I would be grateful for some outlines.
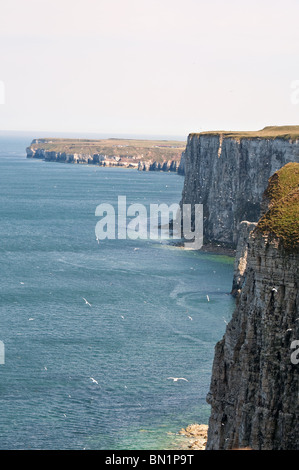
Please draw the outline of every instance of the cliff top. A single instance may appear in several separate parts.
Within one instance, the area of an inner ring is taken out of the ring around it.
[[[88,139],[74,139],[52,138],[44,138],[42,139],[34,139],[29,148],[33,150],[42,149],[46,151],[53,151],[59,153],[91,155],[97,154],[104,155],[108,157],[133,158],[133,159],[146,161],[151,160],[161,162],[164,160],[175,160],[179,161],[182,153],[185,149],[186,143],[179,141],[155,140],[119,139],[115,138],[94,140]]]
[[[281,240],[286,249],[293,251],[299,251],[299,163],[289,163],[273,174],[269,180],[268,187],[264,193],[264,197],[268,202],[268,211],[263,215],[258,223],[256,230],[260,232],[273,235]]]
[[[269,126],[257,131],[206,131],[198,133],[191,133],[190,136],[202,136],[206,135],[213,136],[221,136],[224,138],[232,138],[237,140],[244,139],[252,139],[256,138],[265,139],[274,139],[278,138],[286,140],[295,140],[299,139],[299,126]]]

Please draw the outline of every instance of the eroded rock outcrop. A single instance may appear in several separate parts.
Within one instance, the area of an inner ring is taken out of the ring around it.
[[[177,161],[173,160],[169,160],[167,161],[159,162],[155,161],[151,162],[151,161],[147,162],[141,161],[138,165],[138,170],[141,171],[155,171],[174,172],[178,172],[179,167],[180,163]],[[184,174],[181,171],[180,174]]]
[[[178,434],[186,436],[188,439],[187,444],[183,448],[195,450],[205,450],[206,445],[207,441],[208,426],[204,424],[191,424],[185,428],[181,429]]]
[[[240,224],[238,241],[235,256],[233,281],[231,295],[236,296],[240,291],[244,283],[245,279],[246,272],[248,251],[249,245],[249,235],[252,230],[256,227],[257,223],[253,222],[243,221]]]
[[[184,156],[185,180],[181,203],[190,204],[202,203],[204,212],[204,232],[205,242],[223,243],[236,247],[238,240],[240,222],[244,220],[251,222],[257,222],[260,215],[261,199],[269,178],[277,170],[289,162],[299,162],[299,153],[298,126],[293,128],[277,127],[265,129],[255,133],[251,132],[239,133],[214,132],[189,135]]]
[[[211,404],[207,449],[231,449],[248,447],[259,450],[299,449],[299,364],[291,360],[293,342],[299,339],[299,275],[298,271],[299,259],[299,164],[288,164],[272,176],[263,199],[264,212],[256,227],[249,233],[247,260],[244,267],[244,277],[242,290],[237,298],[236,308],[222,340],[216,344],[210,390],[206,400]]]

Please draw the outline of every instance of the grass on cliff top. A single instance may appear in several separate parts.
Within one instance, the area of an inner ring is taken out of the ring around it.
[[[218,136],[220,135],[224,138],[232,138],[236,140],[245,139],[252,139],[256,138],[267,139],[274,139],[279,138],[285,140],[295,140],[299,139],[299,126],[267,126],[261,130],[255,131],[209,131],[198,133],[191,133],[190,136],[200,136],[207,135]]]
[[[289,163],[274,174],[269,180],[268,186],[264,194],[269,201],[269,209],[259,221],[256,230],[263,233],[271,234],[280,239],[287,250],[295,251],[299,251],[299,163]]]
[[[272,204],[288,195],[291,192],[299,187],[299,163],[294,162],[290,162],[283,167],[272,175],[269,180],[267,189],[265,190],[264,194],[269,200],[271,204]]]

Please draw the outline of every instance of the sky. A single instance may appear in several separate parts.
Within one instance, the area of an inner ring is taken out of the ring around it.
[[[207,130],[256,130],[268,125],[284,125],[299,124],[299,0],[293,0],[208,0],[0,0],[0,130],[44,131],[51,132],[78,132],[109,133],[115,136],[124,134],[174,136],[186,136],[191,132]]]

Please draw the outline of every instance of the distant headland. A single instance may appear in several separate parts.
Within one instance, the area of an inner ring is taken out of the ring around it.
[[[84,164],[93,164],[108,167],[120,167],[137,169],[143,171],[170,171],[184,173],[183,162],[182,155],[186,146],[186,142],[181,141],[159,140],[123,139],[113,138],[96,140],[84,139],[44,138],[40,139],[34,139],[31,144],[26,150],[27,154],[27,158],[36,158],[48,161],[54,161],[63,163]]]

